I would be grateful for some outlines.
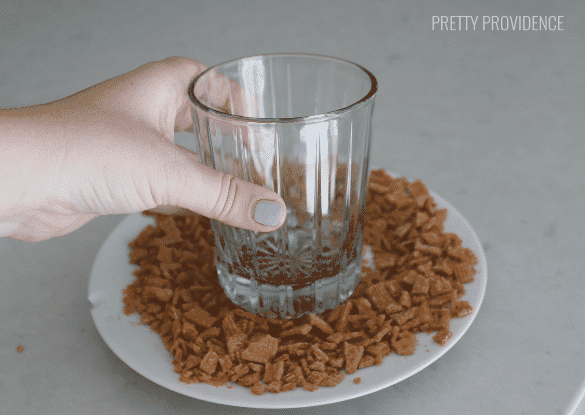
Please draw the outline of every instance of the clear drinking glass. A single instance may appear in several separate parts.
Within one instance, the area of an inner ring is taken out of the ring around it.
[[[323,56],[300,54],[269,54],[238,59],[209,68],[193,81],[189,89],[195,133],[200,163],[270,189],[282,196],[287,206],[287,220],[281,228],[269,233],[248,231],[212,221],[219,281],[227,296],[236,304],[251,312],[271,317],[295,318],[308,313],[319,313],[343,303],[353,292],[360,280],[362,260],[362,225],[364,217],[372,116],[377,85],[376,78],[365,68],[344,60]],[[212,106],[213,96],[230,96],[222,108]],[[211,78],[225,81],[215,83],[215,90],[210,90]]]

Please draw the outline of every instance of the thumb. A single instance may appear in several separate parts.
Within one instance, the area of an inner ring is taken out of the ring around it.
[[[164,163],[166,167],[162,175],[167,177],[159,177],[154,180],[153,195],[158,205],[169,205],[184,208],[229,225],[254,231],[269,232],[276,230],[286,221],[286,206],[283,200],[279,195],[268,189],[237,178],[232,175],[217,171],[199,163],[197,155],[179,147],[171,144],[178,153],[171,163]]]

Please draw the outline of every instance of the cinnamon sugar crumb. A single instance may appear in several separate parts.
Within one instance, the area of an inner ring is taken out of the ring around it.
[[[474,311],[469,303],[461,299],[465,292],[464,284],[474,281],[477,259],[456,234],[443,232],[448,210],[438,208],[422,181],[409,182],[404,178],[392,178],[383,170],[373,170],[370,175],[364,223],[364,244],[373,255],[373,261],[364,261],[360,283],[350,298],[335,309],[290,320],[257,316],[234,305],[224,293],[218,281],[214,260],[214,241],[209,219],[199,216],[171,216],[145,211],[156,220],[156,226],[147,226],[130,244],[130,262],[139,266],[133,273],[135,281],[123,290],[124,314],[139,313],[141,324],[147,324],[158,334],[173,357],[173,366],[182,383],[207,383],[232,389],[235,383],[248,388],[255,395],[285,392],[300,388],[309,391],[340,385],[344,376],[373,365],[381,365],[385,357],[393,354],[407,356],[416,353],[417,344],[416,333],[435,333],[433,340],[443,346],[451,339],[450,319],[466,317]],[[353,377],[352,381],[359,385],[362,377]],[[24,346],[18,345],[17,350],[21,354]]]

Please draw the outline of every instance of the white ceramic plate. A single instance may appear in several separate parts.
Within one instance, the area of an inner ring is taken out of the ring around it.
[[[191,397],[211,402],[242,407],[263,408],[287,408],[315,406],[348,400],[374,392],[400,382],[425,368],[442,356],[459,341],[476,317],[484,296],[487,280],[487,267],[485,255],[480,242],[472,227],[458,211],[438,195],[430,191],[439,208],[448,208],[448,217],[445,224],[445,232],[454,232],[460,236],[464,246],[470,248],[476,255],[479,261],[474,282],[465,285],[467,292],[463,298],[469,302],[474,310],[472,314],[460,319],[452,319],[450,327],[453,335],[445,347],[441,347],[432,340],[432,336],[419,332],[417,350],[414,355],[406,357],[393,354],[385,358],[381,366],[374,366],[359,370],[353,375],[346,375],[342,383],[333,388],[323,387],[314,392],[307,392],[299,388],[289,392],[277,394],[266,393],[262,396],[255,396],[246,388],[235,385],[230,389],[202,384],[187,385],[180,382],[171,362],[172,358],[158,335],[150,330],[149,326],[139,324],[140,319],[138,314],[127,316],[123,313],[122,290],[135,280],[132,271],[137,267],[129,263],[129,243],[149,224],[154,224],[154,219],[137,213],[130,215],[109,235],[97,255],[90,276],[88,292],[92,317],[101,336],[114,353],[130,367],[148,379],[166,388]],[[357,385],[352,382],[353,377],[361,377],[361,384]]]

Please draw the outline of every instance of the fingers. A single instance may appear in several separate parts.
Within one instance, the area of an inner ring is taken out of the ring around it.
[[[196,212],[229,225],[250,230],[264,232],[270,232],[280,227],[286,219],[286,205],[280,196],[270,190],[239,179],[231,175],[216,171],[195,161],[185,154],[180,163],[176,163],[177,157],[173,157],[174,163],[165,163],[165,178],[156,178],[153,182],[156,203],[165,206],[176,206]],[[183,151],[176,147],[176,151]]]
[[[217,110],[231,114],[249,117],[255,117],[257,114],[257,109],[256,100],[253,95],[247,92],[243,86],[234,81],[230,80],[213,70],[205,75],[196,83],[194,92],[196,97],[202,102],[208,106]]]
[[[188,88],[193,79],[207,68],[207,67],[199,62],[187,58],[179,57],[173,57],[163,60],[166,69],[176,80],[176,85],[174,101],[176,108],[175,114],[169,114],[169,118],[174,118],[174,132],[187,131],[193,131],[193,120],[191,112],[191,103],[188,94]],[[166,108],[172,112],[174,105],[170,105]]]
[[[110,115],[115,114],[123,114],[148,125],[169,141],[173,141],[175,131],[183,131],[192,129],[192,122],[189,99],[187,93],[190,82],[208,67],[201,63],[184,57],[171,57],[163,60],[145,64],[129,72],[107,80],[54,103],[64,116],[79,118],[83,117],[90,118],[95,117],[97,111]]]
[[[230,90],[229,99],[226,103],[226,111],[232,114],[250,117],[257,117],[258,114],[257,101],[255,97],[236,82],[230,80]]]
[[[185,57],[172,57],[145,64],[129,72],[110,79],[51,104],[56,111],[69,118],[95,117],[96,111],[112,114],[124,114],[147,124],[153,128],[166,139],[172,142],[174,138],[174,132],[193,130],[191,109],[192,105],[188,96],[188,88],[193,79],[207,68],[204,64]],[[211,73],[206,83],[198,84],[198,91],[204,91],[203,99],[215,108],[234,114],[252,117],[256,115],[256,102],[253,96],[248,93],[238,84],[216,73]]]
[[[211,170],[211,172],[203,172],[208,179],[206,191],[210,192],[209,203],[206,208],[211,208],[205,215],[230,225],[262,231],[272,231],[284,223],[286,208],[282,199],[266,189],[226,174]]]
[[[156,89],[156,95],[150,96],[158,96],[158,113],[154,113],[149,119],[159,122],[157,130],[173,142],[173,135],[169,132],[193,131],[191,108],[192,104],[188,96],[188,88],[193,79],[208,68],[199,62],[183,57],[171,57],[160,61],[151,63],[137,69],[135,75],[146,80],[145,84]],[[233,114],[251,117],[257,116],[256,99],[239,84],[214,71],[210,71],[207,76],[197,83],[195,91],[196,96],[211,107]],[[172,131],[169,124],[170,120],[174,120]],[[155,88],[160,83],[165,84],[160,88]],[[148,95],[141,93],[143,97]],[[165,122],[160,124],[161,119]]]
[[[183,208],[175,206],[161,205],[156,207],[148,210],[152,212],[170,215],[188,215],[193,214],[193,211]],[[181,146],[177,145],[176,146],[181,149],[188,158],[194,163],[199,163],[198,154]]]
[[[188,88],[193,79],[207,69],[206,65],[188,58],[175,56],[143,65],[134,70],[87,89],[78,94],[82,101],[87,101],[88,108],[94,108],[96,102],[103,108],[113,111],[127,114],[148,124],[170,141],[174,142],[174,132],[185,131],[193,131],[191,110],[192,106],[188,94]],[[256,115],[256,100],[238,84],[212,70],[203,80],[197,83],[196,95],[212,107],[234,114],[252,117]],[[68,101],[74,107],[79,107],[79,100]]]

